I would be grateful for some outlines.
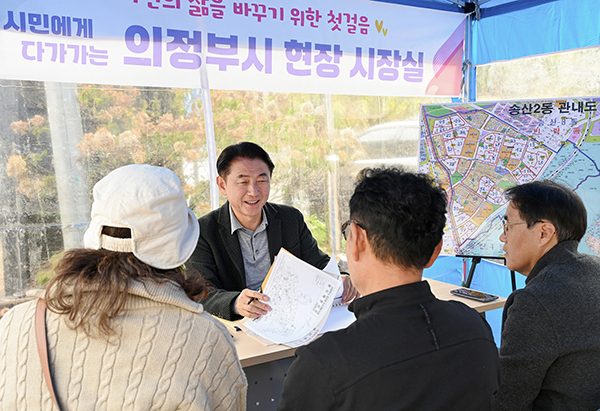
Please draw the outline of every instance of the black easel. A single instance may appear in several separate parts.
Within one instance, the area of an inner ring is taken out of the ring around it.
[[[456,257],[465,258],[471,258],[472,262],[469,274],[465,283],[465,288],[470,288],[470,287],[474,274],[477,264],[479,264],[483,258],[487,259],[491,259],[502,260],[506,266],[506,260],[504,257],[488,256],[483,256],[461,255],[456,255]],[[516,283],[515,272],[511,269],[511,280],[512,290],[515,291],[516,289]]]

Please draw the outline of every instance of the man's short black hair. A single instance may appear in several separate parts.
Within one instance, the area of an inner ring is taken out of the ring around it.
[[[376,257],[380,260],[404,267],[422,269],[427,265],[435,249],[442,239],[446,220],[447,199],[444,190],[436,186],[433,180],[428,175],[411,173],[401,168],[377,168],[362,170],[358,177],[358,183],[350,201],[350,216],[364,225],[370,245]]]
[[[232,163],[239,158],[256,159],[262,160],[268,167],[271,175],[275,166],[271,160],[269,155],[263,148],[256,144],[251,142],[242,142],[226,147],[219,156],[216,163],[218,174],[225,180],[231,170]]]
[[[543,180],[523,184],[512,187],[506,191],[505,195],[512,203],[529,227],[542,220],[547,220],[553,224],[556,230],[559,242],[570,240],[580,241],[587,228],[587,213],[581,198],[572,190],[562,185],[549,180]]]

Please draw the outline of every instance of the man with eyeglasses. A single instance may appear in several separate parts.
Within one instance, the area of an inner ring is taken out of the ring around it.
[[[497,411],[544,410],[600,410],[600,257],[578,253],[578,245],[587,228],[587,214],[583,202],[574,191],[551,181],[537,181],[513,187],[505,192],[509,202],[504,220],[504,230],[499,239],[503,242],[507,267],[526,276],[526,286],[510,295],[504,307],[500,354],[501,386],[493,401],[493,409]]]
[[[435,186],[430,178],[396,168],[364,169],[359,175],[358,184],[350,200],[350,219],[342,228],[346,241],[346,254],[353,283],[362,296],[349,305],[357,320],[344,330],[328,333],[306,346],[296,349],[296,358],[286,376],[279,410],[370,410],[483,411],[491,409],[491,398],[499,383],[498,352],[489,326],[480,314],[459,301],[442,301],[435,298],[427,282],[422,280],[423,268],[431,266],[441,251],[447,201],[443,190]]]

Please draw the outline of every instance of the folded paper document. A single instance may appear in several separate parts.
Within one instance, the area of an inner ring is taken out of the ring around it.
[[[258,318],[246,321],[244,327],[257,336],[275,343],[296,346],[306,344],[318,334],[326,322],[337,292],[341,287],[342,283],[339,273],[331,273],[320,270],[301,260],[285,250],[281,249],[263,283],[263,291],[269,298],[270,312]]]

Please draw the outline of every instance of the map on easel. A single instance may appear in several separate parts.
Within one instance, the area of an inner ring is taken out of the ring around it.
[[[533,100],[523,100],[425,105],[421,106],[421,132],[419,162],[419,170],[432,176],[447,192],[449,204],[448,221],[442,253],[446,255],[503,256],[502,243],[498,240],[503,228],[501,222],[508,203],[504,196],[505,190],[511,186],[537,180],[550,179],[574,189],[582,199],[588,212],[588,229],[578,250],[600,256],[600,112],[600,97]]]

